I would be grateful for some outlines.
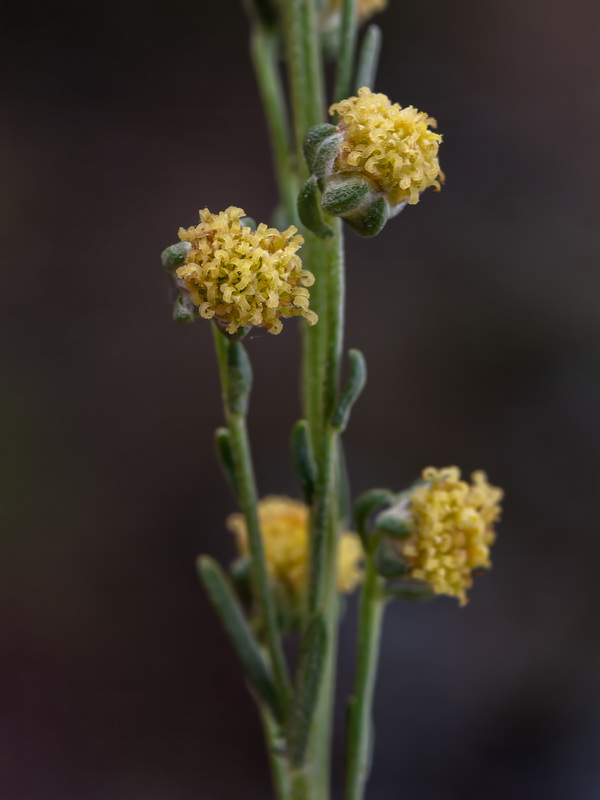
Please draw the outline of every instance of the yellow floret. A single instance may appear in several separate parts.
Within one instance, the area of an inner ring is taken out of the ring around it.
[[[373,94],[370,89],[364,87],[358,90],[358,96],[351,97],[331,106],[330,114],[339,113],[339,127],[343,136],[340,154],[336,162],[336,171],[352,171],[365,173],[383,192],[392,206],[405,202],[415,205],[419,200],[420,193],[430,186],[439,191],[445,178],[439,167],[438,152],[442,136],[430,129],[438,127],[435,120],[411,106],[404,108],[392,103],[385,94]]]
[[[408,507],[413,534],[398,545],[402,555],[410,565],[412,578],[428,582],[436,593],[457,597],[463,606],[467,601],[466,592],[473,584],[472,571],[490,567],[490,548],[495,539],[493,527],[501,513],[500,502],[504,493],[499,489],[489,485],[483,471],[472,474],[472,485],[460,479],[460,470],[454,466],[443,469],[429,468],[423,471],[423,478],[427,483],[415,489],[411,495]]]
[[[307,587],[309,558],[309,515],[307,506],[302,502],[280,496],[267,496],[259,502],[258,511],[268,571],[271,577],[282,585],[293,595],[300,598],[305,592]],[[350,594],[362,579],[361,563],[363,556],[362,546],[359,538],[355,533],[347,532],[340,537],[338,548],[337,583],[338,592]],[[242,514],[236,512],[228,518],[227,525],[236,536],[238,549],[243,554],[248,554],[248,540],[245,520]]]
[[[318,320],[316,314],[309,309],[309,293],[307,287],[314,283],[313,273],[303,269],[301,260],[296,253],[304,241],[293,225],[283,232],[260,223],[255,231],[240,222],[245,213],[241,208],[231,207],[215,215],[206,209],[200,211],[200,224],[179,231],[179,238],[191,244],[184,264],[177,269],[177,276],[183,281],[202,317],[220,321],[232,335],[240,327],[248,325],[266,327],[269,332],[276,334],[282,330],[282,318],[302,316],[312,325]]]

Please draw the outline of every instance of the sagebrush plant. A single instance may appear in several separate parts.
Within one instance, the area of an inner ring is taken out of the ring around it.
[[[422,600],[445,594],[465,604],[475,571],[488,567],[502,493],[477,471],[467,483],[456,467],[426,468],[414,484],[401,491],[376,488],[361,495],[350,510],[348,481],[340,439],[366,380],[366,362],[358,349],[348,352],[348,378],[340,389],[344,300],[343,225],[368,238],[406,207],[416,205],[425,189],[440,190],[445,178],[438,162],[442,137],[433,118],[411,106],[403,107],[373,90],[382,32],[373,24],[365,32],[357,55],[358,26],[385,6],[385,0],[248,0],[252,58],[268,124],[281,200],[271,225],[256,222],[235,205],[221,211],[200,210],[198,223],[179,230],[179,242],[165,249],[161,259],[177,290],[174,317],[178,322],[211,321],[222,387],[225,425],[216,432],[216,452],[240,510],[226,520],[240,553],[227,574],[211,557],[199,558],[200,578],[239,658],[263,722],[276,795],[281,800],[328,800],[331,791],[329,770],[340,595],[361,587],[354,689],[347,708],[345,799],[363,798],[372,744],[371,709],[384,607],[393,599]],[[301,500],[278,496],[258,497],[246,423],[252,379],[250,359],[242,340],[253,327],[277,335],[290,317],[300,317],[303,328],[301,383],[304,416],[291,431],[291,452]],[[327,108],[323,75],[326,60],[333,61],[335,80],[332,104]],[[296,659],[286,659],[282,642],[287,635],[300,640]],[[284,90],[281,61],[286,72],[289,101]]]

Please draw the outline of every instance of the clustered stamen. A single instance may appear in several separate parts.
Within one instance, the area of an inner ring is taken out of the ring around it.
[[[339,127],[343,137],[340,152],[336,161],[336,171],[364,172],[380,189],[393,207],[405,202],[412,205],[418,203],[421,192],[430,187],[439,192],[444,178],[439,166],[438,151],[442,136],[430,129],[438,127],[435,120],[412,106],[402,107],[396,103],[392,104],[386,95],[372,93],[370,89],[364,87],[358,90],[358,96],[351,97],[331,106],[329,114],[339,114]]]
[[[425,484],[413,490],[408,507],[413,533],[408,539],[398,543],[401,555],[411,565],[411,577],[428,582],[436,593],[457,597],[463,606],[467,601],[466,593],[473,583],[472,572],[477,569],[490,568],[490,548],[496,538],[493,527],[500,515],[503,491],[488,484],[485,472],[475,472],[472,476],[472,485],[460,479],[461,472],[456,466],[438,470],[430,467],[422,471]]]
[[[207,209],[200,211],[200,224],[179,231],[179,240],[190,243],[191,249],[187,252],[184,264],[178,268],[176,274],[183,282],[201,316],[208,319],[214,318],[224,324],[228,333],[233,334],[242,326],[264,326],[270,333],[277,334],[282,330],[282,319],[297,316],[304,317],[311,326],[318,320],[316,314],[309,309],[309,293],[307,287],[314,283],[314,275],[303,267],[297,252],[304,241],[293,225],[281,232],[262,223],[254,230],[242,222],[245,212],[240,208],[231,207],[215,215]]]

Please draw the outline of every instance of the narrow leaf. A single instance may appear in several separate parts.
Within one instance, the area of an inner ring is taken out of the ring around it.
[[[295,425],[292,431],[291,440],[291,449],[293,465],[301,488],[304,499],[309,506],[312,502],[316,480],[316,467],[308,424],[306,420],[299,420]]]
[[[211,558],[205,556],[199,558],[197,563],[199,575],[211,602],[217,613],[235,651],[245,670],[247,678],[257,695],[271,711],[278,722],[282,722],[282,713],[270,669],[241,608],[230,583],[220,566]]]
[[[350,363],[348,381],[331,420],[332,427],[342,432],[346,427],[348,423],[352,407],[362,391],[366,383],[367,373],[366,362],[362,353],[358,350],[350,350],[348,355]]]
[[[228,428],[218,428],[215,433],[215,445],[219,463],[229,484],[235,499],[237,500],[239,496],[237,479],[231,443],[231,436]]]
[[[302,639],[298,662],[294,694],[287,729],[287,742],[288,756],[293,767],[300,768],[304,763],[311,726],[317,702],[326,656],[327,633],[323,613],[318,613],[310,622]]]
[[[381,30],[379,26],[372,24],[367,30],[364,37],[359,57],[358,64],[355,87],[357,92],[363,86],[373,90],[378,65],[381,48]]]
[[[252,370],[246,350],[240,341],[229,341],[227,356],[228,376],[228,401],[231,414],[244,415],[247,411],[249,396],[252,383]]]

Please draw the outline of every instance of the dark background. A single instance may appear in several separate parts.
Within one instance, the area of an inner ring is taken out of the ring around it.
[[[3,272],[2,503],[0,714],[0,796],[5,800],[228,800],[271,796],[260,728],[234,658],[195,578],[194,559],[202,551],[229,561],[234,547],[222,521],[234,507],[213,459],[212,436],[222,414],[208,324],[180,327],[171,323],[169,293],[157,256],[200,209],[240,205],[257,219],[268,219],[276,198],[263,119],[247,53],[247,22],[237,2],[107,2],[3,3],[0,160]],[[478,581],[465,610],[446,598],[424,606],[393,605],[387,615],[375,711],[377,746],[368,800],[594,800],[600,796],[598,533],[600,354],[598,245],[599,111],[598,5],[564,0],[437,0],[424,4],[393,0],[381,23],[385,48],[377,87],[402,104],[414,104],[439,119],[447,186],[404,213],[371,242],[348,235],[347,343],[365,350],[371,375],[346,437],[355,493],[379,484],[402,489],[428,464],[481,468],[508,493],[492,572]],[[249,344],[256,374],[251,423],[261,492],[296,493],[287,457],[287,435],[297,416],[298,331],[290,322],[279,338],[258,333]],[[355,628],[352,604],[342,633],[340,700],[350,689]],[[336,784],[343,745],[336,737]]]

